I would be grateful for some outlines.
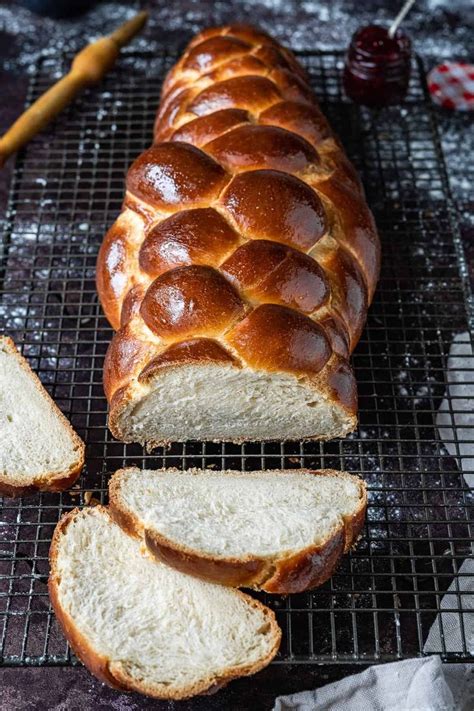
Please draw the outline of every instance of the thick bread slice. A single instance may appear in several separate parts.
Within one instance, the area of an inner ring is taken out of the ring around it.
[[[268,664],[278,651],[281,633],[272,611],[247,595],[182,574],[144,554],[138,541],[127,535],[113,520],[104,506],[68,512],[58,523],[53,538],[50,553],[51,569],[49,591],[54,610],[73,649],[93,674],[110,685],[123,690],[138,691],[157,698],[183,699],[223,685],[235,677],[252,674]]]
[[[72,485],[79,475],[83,466],[85,446],[47,392],[27,362],[20,354],[9,337],[0,336],[0,493],[9,496],[20,496],[35,490],[48,491],[61,491]]]
[[[159,559],[181,571],[229,586],[243,586],[283,594],[303,591],[320,585],[332,575],[341,557],[356,541],[364,522],[367,500],[365,483],[357,477],[332,470],[297,470],[242,472],[192,469],[184,472],[174,469],[151,471],[130,468],[117,471],[109,483],[111,513],[124,529],[132,535],[143,537],[150,551]]]

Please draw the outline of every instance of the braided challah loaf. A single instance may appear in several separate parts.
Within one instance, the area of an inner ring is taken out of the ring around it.
[[[207,30],[196,37],[166,79],[155,127],[155,143],[135,161],[128,172],[123,210],[106,237],[99,253],[97,283],[103,308],[116,333],[106,356],[104,383],[110,406],[109,428],[118,439],[154,445],[187,439],[240,441],[266,439],[330,438],[348,433],[356,426],[356,388],[348,357],[360,336],[379,273],[379,243],[373,219],[354,170],[318,107],[304,73],[290,52],[263,33],[244,25]]]

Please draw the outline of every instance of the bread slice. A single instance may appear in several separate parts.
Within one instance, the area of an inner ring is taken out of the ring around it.
[[[364,522],[367,500],[365,483],[358,478],[343,472],[298,470],[241,472],[192,469],[184,472],[174,469],[151,471],[128,468],[116,472],[109,484],[111,514],[132,535],[143,537],[151,553],[157,558],[183,572],[226,585],[250,587],[280,594],[298,592],[318,586],[332,575],[341,557],[356,541]]]
[[[26,360],[22,357],[9,337],[0,336],[0,493],[9,496],[20,496],[37,489],[44,491],[61,491],[72,485],[79,475],[84,463],[84,444],[46,391]]]
[[[69,512],[58,522],[51,545],[49,591],[54,610],[73,649],[93,674],[115,688],[138,691],[161,699],[183,699],[223,685],[235,677],[252,674],[268,664],[278,651],[281,635],[273,612],[249,596],[222,586],[204,582],[178,572],[144,554],[138,541],[127,535],[113,520],[105,507],[98,506]]]

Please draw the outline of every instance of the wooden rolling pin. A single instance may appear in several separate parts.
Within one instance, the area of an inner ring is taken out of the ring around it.
[[[55,84],[29,107],[0,139],[0,168],[7,159],[24,145],[39,132],[73,100],[81,90],[90,85],[101,80],[114,64],[122,48],[142,29],[148,17],[148,12],[140,12],[110,35],[102,38],[87,46],[75,56],[69,73]]]

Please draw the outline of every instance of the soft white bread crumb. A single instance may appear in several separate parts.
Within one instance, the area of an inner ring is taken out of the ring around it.
[[[59,490],[71,485],[80,472],[84,459],[84,445],[43,387],[25,360],[17,351],[11,339],[0,336],[0,490],[12,495],[23,493],[28,488]]]
[[[203,692],[236,676],[252,673],[267,664],[276,653],[280,639],[280,632],[272,612],[250,597],[224,587],[204,582],[178,572],[142,554],[139,541],[128,536],[110,517],[106,508],[99,506],[69,513],[58,525],[52,542],[50,592],[54,606],[68,638],[86,665],[98,672],[98,660],[103,659],[111,683],[162,698],[183,698]]]
[[[145,385],[136,384],[128,402],[118,413],[111,412],[109,425],[114,436],[125,441],[135,441],[152,446],[168,441],[199,440],[239,441],[319,438],[328,439],[346,434],[354,429],[357,421],[337,401],[328,397],[328,393],[290,375],[264,371],[242,370],[225,366],[199,364],[163,369],[159,376]]]
[[[215,556],[275,555],[293,551],[324,540],[339,525],[343,517],[353,513],[360,502],[360,479],[313,475],[296,471],[224,472],[209,470],[180,470],[143,471],[131,468],[116,473],[122,505],[134,513],[148,530],[152,528],[168,538]]]
[[[118,471],[110,481],[110,498],[112,510],[125,528],[145,538],[151,549],[160,558],[182,570],[228,584],[244,584],[270,590],[266,585],[278,566],[293,558],[287,572],[301,568],[301,556],[307,553],[314,573],[318,564],[320,576],[300,578],[302,588],[318,584],[330,575],[341,554],[355,542],[364,520],[366,501],[365,485],[358,477],[326,469],[320,472],[295,470],[246,472],[202,470],[194,469],[186,471],[173,470],[143,471],[132,468]],[[235,570],[240,560],[243,569],[250,559],[262,563],[254,568],[250,577],[240,578]],[[233,561],[233,575],[228,579],[219,564],[224,561]],[[203,567],[205,559],[211,559],[217,565]],[[277,592],[286,592],[281,587],[288,583],[280,582]],[[296,572],[290,585],[298,585]],[[311,552],[315,554],[311,563]]]

